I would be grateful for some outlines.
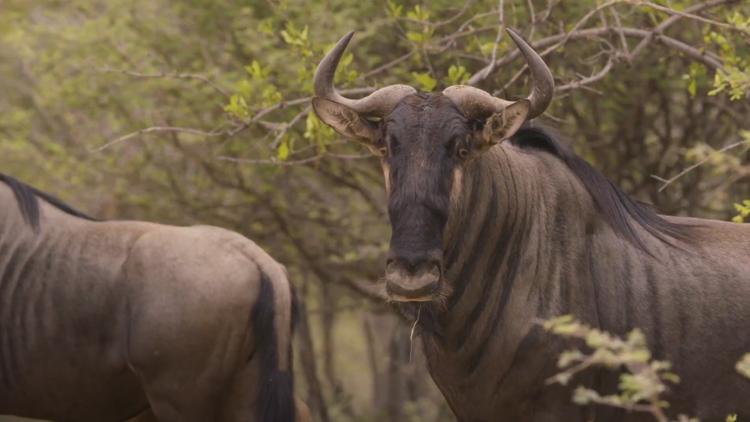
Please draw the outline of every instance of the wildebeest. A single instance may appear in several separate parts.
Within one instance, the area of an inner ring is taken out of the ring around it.
[[[528,64],[534,87],[529,97],[509,102],[474,87],[452,86],[438,93],[423,94],[406,85],[387,86],[362,99],[345,99],[333,87],[334,72],[352,34],[346,35],[320,63],[315,76],[313,106],[318,116],[342,135],[360,141],[381,157],[392,231],[385,278],[388,295],[421,325],[430,373],[461,421],[649,421],[652,417],[604,407],[579,407],[571,402],[571,389],[544,384],[556,371],[556,357],[568,344],[543,331],[536,321],[568,313],[594,326],[619,335],[640,326],[657,358],[671,360],[682,381],[663,397],[671,403],[670,412],[680,412],[709,420],[721,420],[730,412],[750,419],[750,383],[735,371],[734,365],[750,347],[750,226],[717,221],[663,216],[626,195],[558,140],[556,134],[528,121],[544,112],[554,94],[554,78],[543,60],[516,32],[508,31]],[[572,381],[608,394],[617,387],[617,373],[591,370]]]
[[[64,421],[122,421],[133,417],[164,422],[249,421],[294,421],[291,337],[293,316],[293,294],[283,267],[249,239],[227,230],[208,226],[180,227],[129,221],[95,221],[49,195],[5,175],[0,175],[0,413]]]

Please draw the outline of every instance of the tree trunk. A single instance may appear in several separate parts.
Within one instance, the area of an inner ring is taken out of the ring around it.
[[[300,296],[298,312],[298,323],[297,328],[298,346],[297,351],[305,380],[308,388],[306,402],[315,418],[321,422],[329,422],[329,417],[325,401],[322,392],[322,387],[319,379],[308,315],[306,304],[308,301],[308,288],[307,281],[305,281],[300,291]]]

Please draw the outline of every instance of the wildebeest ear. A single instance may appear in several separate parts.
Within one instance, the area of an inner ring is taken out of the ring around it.
[[[495,144],[508,139],[517,131],[526,120],[530,109],[530,102],[526,99],[521,99],[506,107],[503,110],[493,114],[486,120],[483,131],[483,139],[489,144]]]
[[[348,138],[370,145],[374,144],[378,138],[378,132],[376,123],[368,121],[351,108],[327,99],[316,97],[312,99],[312,105],[315,112],[320,119],[340,134]]]

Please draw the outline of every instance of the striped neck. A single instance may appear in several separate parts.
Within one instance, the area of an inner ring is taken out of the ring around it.
[[[473,332],[478,321],[489,307],[496,307],[490,326],[498,323],[503,309],[507,303],[518,273],[524,263],[523,257],[526,252],[530,234],[537,225],[535,219],[541,198],[537,184],[540,175],[534,173],[533,157],[502,146],[493,148],[475,161],[468,164],[464,172],[462,193],[451,212],[445,238],[446,278],[454,289],[448,303],[448,311],[444,320],[447,331],[456,333],[455,342],[462,345]]]

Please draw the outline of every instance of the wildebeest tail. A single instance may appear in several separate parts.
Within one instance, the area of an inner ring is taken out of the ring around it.
[[[295,418],[295,407],[292,366],[292,334],[296,303],[290,285],[285,276],[275,277],[280,279],[272,279],[266,272],[261,271],[260,294],[252,312],[253,328],[257,342],[256,355],[259,359],[261,384],[259,390],[257,416],[258,422],[293,422]]]

